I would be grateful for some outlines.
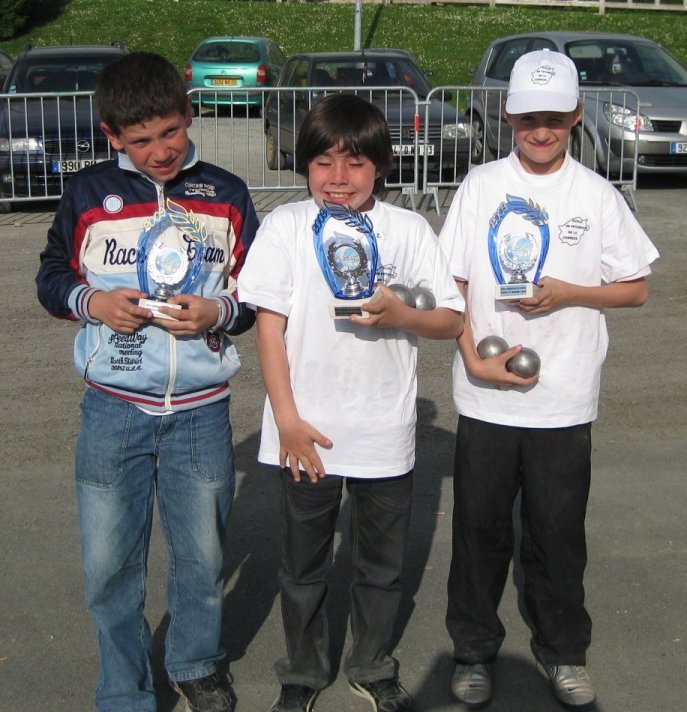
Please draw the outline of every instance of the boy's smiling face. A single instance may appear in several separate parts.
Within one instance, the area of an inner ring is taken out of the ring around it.
[[[165,117],[154,117],[144,122],[124,127],[118,133],[114,133],[104,122],[100,126],[115,150],[125,152],[135,167],[159,184],[164,184],[176,177],[182,169],[189,150],[189,139],[187,131],[192,121],[190,109],[185,114],[175,113]]]
[[[374,204],[373,192],[375,180],[381,175],[375,164],[363,155],[355,155],[347,151],[342,151],[337,147],[333,147],[308,162],[308,185],[311,193],[318,205],[322,206],[325,201],[342,205],[362,211],[369,210]]]
[[[582,105],[573,111],[567,112],[540,111],[521,114],[511,114],[504,112],[506,119],[513,129],[515,142],[519,150],[519,158],[523,167],[527,172],[535,174],[546,174],[554,172],[560,168],[564,162],[571,130],[581,119]]]

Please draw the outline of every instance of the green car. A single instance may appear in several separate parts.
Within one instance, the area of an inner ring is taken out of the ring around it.
[[[268,38],[235,36],[229,37],[216,36],[205,39],[196,47],[185,67],[185,80],[187,89],[191,93],[194,106],[230,106],[234,105],[260,107],[263,102],[263,91],[252,91],[275,85],[285,61],[284,53],[274,41]]]

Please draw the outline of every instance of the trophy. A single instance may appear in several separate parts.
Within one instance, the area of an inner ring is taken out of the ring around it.
[[[200,273],[202,266],[207,236],[205,227],[192,212],[188,212],[181,206],[168,199],[165,208],[158,210],[145,224],[138,241],[137,272],[140,290],[151,297],[138,300],[138,305],[152,311],[154,318],[175,319],[159,310],[162,305],[171,309],[182,309],[181,305],[168,304],[167,300],[175,294],[181,293],[185,294],[191,291]]]
[[[495,214],[491,217],[488,239],[489,257],[497,281],[495,299],[500,300],[517,300],[534,296],[548,251],[550,236],[548,224],[548,214],[530,200],[507,195],[507,201],[500,204]],[[503,272],[509,273],[511,277],[507,283]],[[528,279],[529,273],[534,269],[533,279]],[[533,228],[538,228],[538,240]]]
[[[321,208],[313,227],[313,242],[319,265],[334,298],[328,306],[331,318],[347,318],[352,315],[370,317],[363,309],[362,305],[374,300],[378,293],[375,288],[375,278],[378,262],[377,242],[370,219],[358,211],[336,204],[325,202],[325,206]],[[344,232],[344,228],[336,229],[339,222],[347,227],[349,231]]]

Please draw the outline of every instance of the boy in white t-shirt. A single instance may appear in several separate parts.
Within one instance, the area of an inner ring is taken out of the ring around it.
[[[448,586],[447,626],[453,641],[456,670],[451,683],[453,694],[470,708],[484,707],[492,697],[491,668],[506,633],[497,613],[514,547],[512,507],[520,492],[522,531],[521,560],[524,576],[524,600],[532,632],[531,649],[550,680],[558,701],[577,710],[593,704],[595,693],[585,668],[592,624],[584,605],[583,575],[587,557],[584,524],[590,482],[591,424],[597,414],[600,373],[608,341],[603,309],[642,305],[649,298],[645,278],[658,254],[619,193],[608,181],[574,161],[566,151],[570,134],[582,115],[576,68],[566,55],[544,50],[524,54],[513,66],[505,109],[517,147],[507,158],[472,169],[456,195],[439,238],[452,272],[466,300],[466,324],[453,365],[454,399],[459,416],[454,477],[453,554]],[[540,357],[540,373],[524,377],[508,370],[507,363],[527,346]],[[496,335],[511,347],[499,355],[481,359],[476,346],[486,337]],[[525,290],[527,282],[534,283],[533,296],[510,300],[495,297],[513,289]]]
[[[398,681],[397,664],[388,651],[402,592],[400,579],[410,510],[415,447],[417,335],[430,338],[457,338],[461,331],[463,302],[433,231],[424,218],[376,199],[393,162],[391,140],[384,116],[374,105],[352,94],[334,94],[319,102],[304,119],[297,143],[298,171],[307,176],[311,199],[275,209],[262,224],[241,275],[239,288],[242,300],[257,308],[257,345],[268,396],[263,417],[259,461],[282,467],[282,558],[279,578],[287,655],[274,665],[282,686],[272,712],[311,711],[318,692],[331,683],[326,612],[327,575],[332,565],[334,535],[344,483],[351,499],[353,574],[350,591],[352,644],[343,666],[353,691],[371,702],[374,709],[392,712],[412,710],[411,698]],[[396,297],[389,284],[430,288],[437,305],[432,311],[412,308]],[[345,310],[369,298],[360,315],[332,319],[330,308]]]

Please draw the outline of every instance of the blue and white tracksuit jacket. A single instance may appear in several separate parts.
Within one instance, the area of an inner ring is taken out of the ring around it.
[[[193,145],[181,174],[162,187],[134,168],[125,154],[85,169],[70,178],[48,237],[36,280],[40,302],[53,316],[83,321],[74,343],[74,365],[88,385],[128,401],[151,413],[166,413],[190,409],[222,399],[229,394],[229,381],[240,368],[238,353],[226,334],[238,334],[253,326],[254,312],[238,302],[235,283],[259,223],[245,182],[229,172],[196,159]],[[119,334],[91,317],[88,310],[89,298],[98,290],[108,291],[117,288],[141,289],[137,267],[140,235],[156,232],[184,245],[190,260],[196,244],[188,235],[205,238],[202,267],[190,293],[209,298],[222,298],[226,319],[220,330],[192,337],[175,337],[157,325],[146,325],[130,335]]]

